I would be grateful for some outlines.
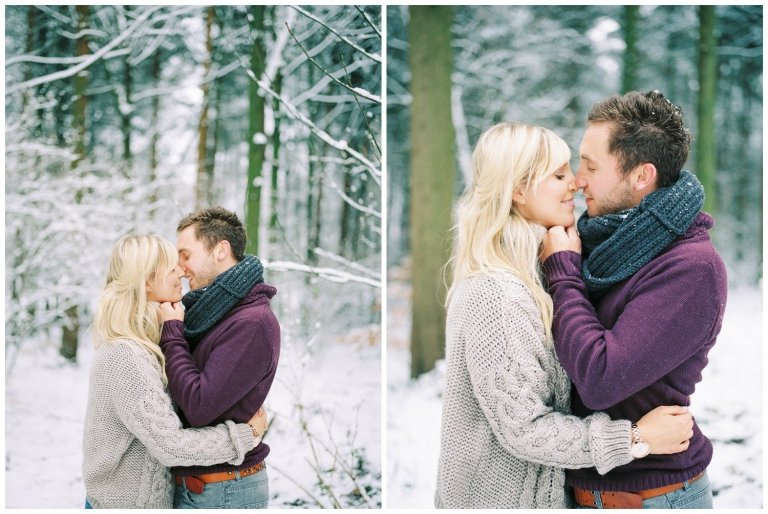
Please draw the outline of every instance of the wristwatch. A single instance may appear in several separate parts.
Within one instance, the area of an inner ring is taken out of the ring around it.
[[[643,440],[638,426],[636,423],[632,423],[631,427],[633,442],[630,451],[631,456],[637,459],[645,457],[650,453],[650,447],[647,442]]]

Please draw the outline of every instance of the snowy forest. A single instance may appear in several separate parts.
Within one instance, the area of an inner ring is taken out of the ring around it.
[[[632,90],[659,90],[680,107],[694,139],[686,168],[697,174],[707,190],[704,210],[715,216],[714,244],[725,261],[729,278],[728,306],[723,328],[692,402],[695,416],[715,445],[715,460],[710,468],[716,508],[762,506],[762,357],[763,125],[763,6],[534,6],[394,6],[387,9],[387,432],[388,506],[416,508],[432,506],[438,459],[442,392],[445,382],[444,342],[446,275],[443,271],[452,247],[451,232],[455,202],[469,182],[471,150],[482,131],[500,121],[519,121],[548,127],[564,138],[576,156],[591,104],[609,95]],[[576,195],[576,216],[585,209],[582,196]],[[578,158],[572,159],[571,169],[578,169]],[[747,372],[738,362],[750,364]]]
[[[282,328],[281,362],[268,400],[271,507],[377,507],[381,505],[380,416],[380,328],[382,208],[381,183],[382,12],[380,6],[180,6],[40,5],[4,7],[5,19],[6,474],[6,507],[82,507],[81,442],[92,341],[89,328],[112,244],[126,233],[156,232],[174,242],[177,220],[198,208],[219,205],[237,213],[248,229],[248,253],[259,255],[265,266],[265,281],[278,289],[272,304]],[[58,427],[55,440],[50,433],[51,420]]]

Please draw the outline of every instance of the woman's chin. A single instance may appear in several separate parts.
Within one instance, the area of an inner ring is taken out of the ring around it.
[[[541,223],[545,228],[549,230],[553,227],[558,226],[569,227],[574,225],[575,218],[572,216],[568,218],[566,218],[553,220],[549,220],[543,223]]]

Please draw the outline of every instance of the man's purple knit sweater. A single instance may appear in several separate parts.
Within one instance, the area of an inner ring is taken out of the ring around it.
[[[184,338],[182,321],[174,320],[164,322],[160,343],[166,359],[166,367],[171,395],[183,412],[182,420],[185,426],[200,427],[215,425],[229,419],[245,423],[255,414],[266,398],[276,373],[280,349],[280,326],[268,303],[277,291],[274,287],[259,283],[222,319],[207,333],[201,337],[191,354],[188,343]],[[235,467],[225,463],[208,467],[184,467],[171,469],[175,476],[192,475],[246,468],[262,462],[269,453],[269,447],[262,442],[247,454],[242,464]]]
[[[673,242],[658,256],[629,278],[611,287],[592,305],[581,277],[581,255],[571,251],[555,253],[546,260],[543,267],[548,278],[554,305],[553,333],[559,360],[575,385],[572,394],[572,413],[584,417],[597,410],[607,412],[612,418],[636,421],[649,411],[660,405],[688,406],[721,326],[726,301],[727,283],[725,266],[712,245],[707,231],[715,224],[709,215],[700,213],[686,233]],[[568,471],[567,484],[585,489],[611,491],[637,491],[685,481],[707,468],[712,456],[712,443],[694,424],[694,435],[687,450],[673,455],[651,455],[616,468],[601,477],[594,468]]]

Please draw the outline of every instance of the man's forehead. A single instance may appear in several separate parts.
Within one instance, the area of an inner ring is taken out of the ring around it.
[[[194,231],[188,231],[185,229],[177,234],[177,239],[176,246],[179,252],[186,251],[190,251],[190,246],[196,242],[196,238],[194,236]]]

